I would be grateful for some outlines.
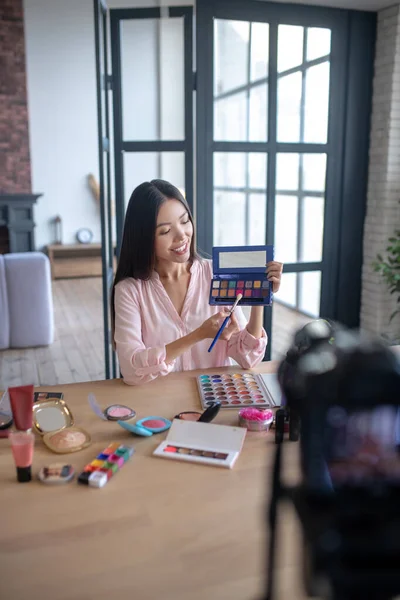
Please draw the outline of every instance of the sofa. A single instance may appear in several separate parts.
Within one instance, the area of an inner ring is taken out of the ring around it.
[[[48,257],[41,252],[27,252],[0,255],[0,350],[11,348],[23,348],[50,345],[54,339],[54,315],[51,282],[50,265]]]

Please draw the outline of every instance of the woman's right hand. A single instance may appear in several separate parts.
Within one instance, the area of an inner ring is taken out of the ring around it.
[[[206,339],[210,339],[214,338],[221,326],[225,318],[228,316],[229,312],[228,310],[224,310],[218,313],[217,313],[202,323],[202,325],[198,329],[199,338],[203,340]]]

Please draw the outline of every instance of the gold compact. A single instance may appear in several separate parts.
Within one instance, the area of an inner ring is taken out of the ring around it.
[[[63,399],[55,398],[50,398],[33,404],[33,427],[39,434],[43,436],[43,441],[49,449],[56,453],[65,454],[78,451],[90,445],[91,441],[90,435],[82,428],[74,426],[74,420],[71,411]]]

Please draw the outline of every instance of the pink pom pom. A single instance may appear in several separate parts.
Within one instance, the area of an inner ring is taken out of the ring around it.
[[[273,412],[268,409],[263,410],[255,408],[245,408],[240,410],[239,415],[240,418],[250,421],[260,421],[264,422],[273,420]]]

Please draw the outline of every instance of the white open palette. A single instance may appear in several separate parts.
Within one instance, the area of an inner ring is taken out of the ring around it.
[[[198,376],[197,380],[202,406],[206,408],[215,401],[221,402],[221,407],[236,409],[246,407],[273,408],[281,405],[282,393],[275,373],[265,374],[258,374],[246,373],[234,374],[227,373],[225,374],[206,374]]]
[[[241,451],[247,430],[243,428],[199,422],[187,421],[175,419],[172,424],[167,437],[156,449],[153,454],[156,456],[173,460],[177,460],[228,468],[233,467]]]

